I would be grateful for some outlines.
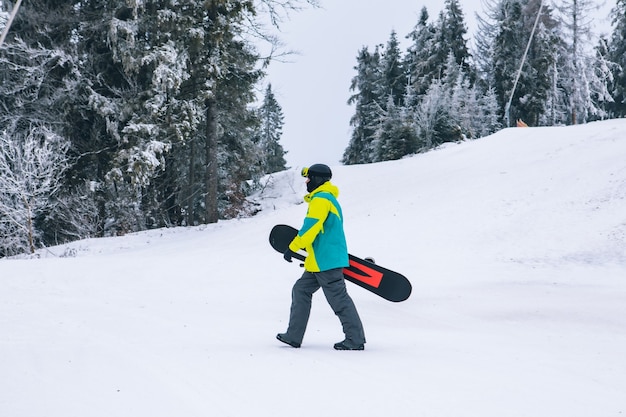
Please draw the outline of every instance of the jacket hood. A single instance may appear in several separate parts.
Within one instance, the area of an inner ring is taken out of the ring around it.
[[[313,197],[318,193],[325,192],[332,194],[336,199],[339,195],[339,191],[338,187],[333,184],[329,181],[327,181],[321,185],[309,194],[305,195],[304,200],[306,203],[310,202]]]

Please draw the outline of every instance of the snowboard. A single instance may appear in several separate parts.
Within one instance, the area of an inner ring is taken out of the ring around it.
[[[404,275],[380,266],[374,263],[349,254],[349,266],[343,269],[344,278],[349,281],[387,300],[394,302],[400,302],[406,300],[410,296],[412,289],[411,283]],[[293,239],[297,236],[298,230],[288,225],[275,225],[270,232],[269,240],[271,245],[277,252],[284,253]],[[295,253],[294,258],[304,261],[307,257],[301,253]]]

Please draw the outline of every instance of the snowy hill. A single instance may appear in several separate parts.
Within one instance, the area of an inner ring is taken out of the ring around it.
[[[254,197],[264,210],[254,218],[221,222],[210,226],[157,230],[114,238],[81,241],[39,252],[41,259],[0,261],[0,417],[91,417],[322,416],[605,417],[626,415],[626,119],[572,127],[508,129],[478,141],[447,145],[441,149],[398,161],[360,166],[335,166],[333,182],[340,187],[350,251],[358,256],[374,256],[378,263],[406,274],[413,284],[413,295],[405,303],[389,303],[349,283],[348,288],[363,320],[368,340],[365,352],[336,352],[331,345],[342,338],[340,326],[320,292],[316,295],[308,331],[301,349],[293,349],[275,340],[275,334],[286,329],[292,283],[302,272],[271,249],[266,238],[274,223],[300,224],[306,208],[300,201],[305,189],[297,168],[271,176],[263,192]]]

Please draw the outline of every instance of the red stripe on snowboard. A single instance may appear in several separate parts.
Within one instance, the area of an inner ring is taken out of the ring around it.
[[[383,275],[383,273],[377,271],[362,264],[356,262],[351,259],[350,261],[350,266],[358,270],[365,275],[360,274],[348,269],[349,268],[344,268],[343,273],[348,276],[364,283],[375,288],[378,288],[381,282]]]

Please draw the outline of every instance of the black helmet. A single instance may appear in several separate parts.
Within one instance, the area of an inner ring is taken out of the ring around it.
[[[307,191],[311,192],[318,188],[321,185],[328,181],[332,178],[332,172],[330,168],[326,165],[322,164],[315,164],[311,166],[303,168],[301,172],[301,176],[309,178],[307,185]]]
[[[304,167],[301,172],[302,177],[322,177],[328,180],[332,178],[332,173],[331,168],[324,164],[315,164],[309,167]]]

